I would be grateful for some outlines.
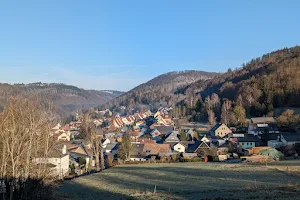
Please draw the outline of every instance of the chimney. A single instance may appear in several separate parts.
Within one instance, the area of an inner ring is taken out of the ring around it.
[[[62,153],[64,156],[67,152],[66,145],[63,145],[62,149]]]

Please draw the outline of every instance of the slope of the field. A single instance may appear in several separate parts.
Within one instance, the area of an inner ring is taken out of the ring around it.
[[[70,181],[65,181],[56,193],[56,198],[61,199],[83,199],[87,200],[94,199],[193,199],[296,199],[300,194],[299,184],[300,180],[297,176],[279,170],[285,169],[288,164],[291,171],[294,166],[299,166],[299,161],[286,161],[275,164],[271,164],[267,167],[263,165],[233,164],[227,164],[213,163],[209,164],[199,163],[152,164],[118,166],[107,170],[101,173],[83,177]],[[155,185],[157,189],[156,194],[154,194]]]

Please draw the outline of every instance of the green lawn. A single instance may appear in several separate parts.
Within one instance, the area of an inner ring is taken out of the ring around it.
[[[87,176],[64,182],[58,190],[56,194],[56,198],[65,199],[83,199],[87,200],[92,199],[298,199],[300,194],[300,180],[297,176],[286,173],[281,170],[277,170],[275,166],[271,166],[239,164],[230,164],[212,163],[208,164],[202,163],[177,163],[173,164],[156,164],[126,165],[115,167],[98,174]],[[280,166],[288,165],[293,166],[299,166],[299,162],[291,162],[285,161],[280,163]],[[157,187],[157,193],[153,194],[155,184]]]

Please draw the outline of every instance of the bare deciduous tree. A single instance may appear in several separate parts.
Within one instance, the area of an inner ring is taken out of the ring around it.
[[[17,184],[14,180],[20,179],[25,180],[32,178],[46,181],[52,178],[46,165],[37,165],[33,160],[38,157],[48,158],[46,157],[52,146],[51,127],[53,125],[49,119],[51,115],[47,113],[45,107],[39,104],[37,100],[23,98],[18,96],[14,98],[10,98],[9,103],[5,109],[0,115],[0,146],[2,147],[0,150],[1,157],[0,168],[0,179],[5,179],[9,178],[13,181],[10,185],[10,199],[13,199],[13,193]]]

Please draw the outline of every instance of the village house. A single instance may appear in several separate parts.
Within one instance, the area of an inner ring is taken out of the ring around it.
[[[283,146],[283,142],[282,144],[281,140],[279,135],[279,139],[275,140],[269,140],[268,143],[268,147],[277,148]]]
[[[232,132],[231,137],[236,138],[242,138],[246,136],[248,134],[244,133],[233,133]]]
[[[298,143],[300,143],[300,133],[294,132],[296,133],[291,132],[293,133],[282,133],[280,137],[280,139],[283,145],[293,146],[294,145]]]
[[[102,147],[105,149],[107,145],[111,143],[111,140],[107,138],[103,139],[102,140]]]
[[[71,158],[77,162],[79,161],[79,158],[84,159],[86,163],[86,168],[87,170],[90,166],[91,167],[95,166],[95,162],[93,158],[93,153],[92,149],[89,148],[83,144],[79,144],[70,143],[66,144],[68,154],[69,152],[70,158]]]
[[[112,112],[108,109],[104,110],[98,111],[95,112],[98,113],[102,115],[103,117],[106,113],[108,116],[112,116]]]
[[[56,137],[58,141],[70,141],[71,139],[71,133],[70,132],[60,131],[62,132],[59,132],[53,136]]]
[[[162,154],[168,153],[172,153],[170,144],[165,144],[149,143],[145,143],[143,149],[143,156],[146,157],[158,157]]]
[[[103,120],[99,119],[95,119],[93,122],[96,126],[97,127],[103,124]]]
[[[133,130],[135,131],[130,131],[130,133],[129,133],[131,141],[136,141],[141,135],[140,131],[138,130]]]
[[[169,112],[173,109],[171,108],[161,108],[163,107],[159,108],[157,112],[154,114],[154,118],[157,120],[157,124],[162,125],[168,126],[166,125],[172,125],[173,123],[172,118],[169,114]]]
[[[248,127],[248,134],[256,136],[261,135],[268,133],[272,134],[273,133],[279,133],[279,130],[276,124],[275,123],[275,119],[272,117],[257,117],[255,118],[251,118],[251,122]]]
[[[70,158],[68,152],[67,154],[67,150],[66,145],[58,144],[56,144],[54,148],[53,147],[49,153],[47,158],[39,157],[32,160],[37,164],[46,164],[51,168],[51,172],[53,176],[59,178],[57,179],[62,179],[66,176],[69,175],[69,160]]]
[[[179,133],[174,131],[166,135],[165,143],[175,143],[180,142],[180,139],[178,137],[179,134],[177,134]]]
[[[211,138],[206,135],[204,135],[200,140],[200,141],[208,143],[209,142],[211,142]]]
[[[152,140],[152,138],[141,137],[136,140],[132,141],[131,140],[131,144],[137,144],[152,143],[156,143],[156,141]]]
[[[196,142],[192,141],[183,141],[179,142],[173,147],[174,151],[181,153],[185,153],[189,146],[190,144],[190,146],[194,144]]]
[[[80,125],[76,122],[73,121],[69,123],[71,131],[78,131],[80,129]]]
[[[157,118],[159,116],[164,116],[169,114],[169,112],[173,109],[171,108],[160,107],[156,113],[154,114],[154,118]]]
[[[210,145],[209,144],[209,143],[199,141],[195,141],[195,143],[188,146],[188,150],[187,148],[186,153],[198,153],[196,152],[200,149],[211,149]]]
[[[220,146],[224,144],[228,141],[228,135],[226,135],[226,136],[222,138],[218,136],[205,135],[199,140],[203,142],[217,144],[215,145]]]
[[[53,128],[52,129],[52,136],[58,141],[69,141],[74,138],[73,137],[73,136],[70,130],[70,125],[60,126],[62,125],[58,124]]]
[[[144,144],[132,144],[131,150],[130,153],[130,160],[133,161],[146,161],[146,160],[143,155],[143,152]]]
[[[111,124],[110,127],[111,130],[119,129],[125,126],[125,123],[123,122],[121,117],[115,117],[117,118],[112,118],[110,124]]]
[[[119,149],[119,144],[116,142],[108,144],[107,145],[105,149],[104,148],[105,155],[110,155],[110,154],[114,156],[116,153],[117,155],[118,147]]]
[[[212,128],[210,132],[212,136],[220,136],[218,137],[222,138],[228,135],[229,134],[233,133],[232,132],[225,124],[218,124],[216,125]]]
[[[135,118],[132,116],[129,116],[125,117],[121,117],[121,119],[125,125],[131,125],[135,122]]]
[[[153,140],[157,141],[161,141],[162,138],[173,131],[173,126],[155,126],[155,128],[150,132],[152,133],[150,133],[153,139]]]
[[[245,149],[251,149],[251,148],[259,146],[260,141],[259,138],[258,138],[255,136],[249,136],[247,137],[241,138],[237,138],[238,145],[242,148]]]
[[[143,120],[136,120],[135,125],[137,126],[141,126],[145,125],[145,121]]]

